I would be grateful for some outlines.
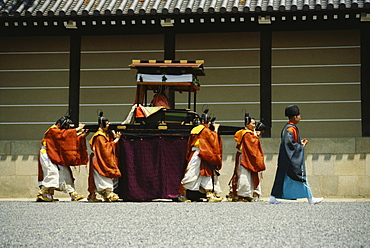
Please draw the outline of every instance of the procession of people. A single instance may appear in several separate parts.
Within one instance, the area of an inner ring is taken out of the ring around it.
[[[43,202],[55,202],[54,191],[61,191],[69,194],[72,201],[78,201],[86,198],[76,192],[71,166],[89,165],[88,186],[89,195],[86,199],[90,202],[115,202],[120,199],[119,195],[115,192],[115,188],[122,175],[119,166],[117,146],[122,134],[109,129],[110,124],[100,111],[98,118],[98,129],[92,136],[89,142],[92,153],[89,161],[86,140],[89,130],[85,129],[85,125],[80,124],[76,128],[68,115],[60,118],[45,133],[39,155],[39,170],[38,179],[39,191],[36,197],[36,201]],[[230,192],[225,200],[221,195],[221,189],[219,177],[222,166],[222,139],[218,131],[219,124],[215,124],[215,118],[208,115],[208,109],[199,117],[200,123],[191,130],[188,139],[185,159],[187,164],[181,181],[178,186],[179,195],[175,200],[183,202],[199,201],[214,202],[228,201],[239,202],[250,202],[261,201],[261,183],[262,173],[266,168],[263,150],[260,140],[261,135],[266,129],[263,123],[257,121],[246,112],[244,119],[245,128],[235,132],[236,150],[234,172],[229,183]],[[277,171],[270,198],[268,202],[272,204],[283,204],[276,199],[285,199],[294,200],[300,198],[307,198],[310,205],[322,202],[323,198],[314,198],[307,180],[304,160],[304,148],[308,142],[307,138],[301,140],[297,126],[301,119],[299,108],[295,105],[291,105],[285,108],[285,114],[288,118],[288,122],[282,130]]]

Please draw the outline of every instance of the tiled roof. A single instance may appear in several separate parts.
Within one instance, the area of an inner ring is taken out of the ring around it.
[[[92,15],[134,15],[147,14],[151,15],[160,14],[178,14],[182,13],[187,14],[196,13],[200,14],[205,13],[227,13],[250,12],[296,11],[323,10],[352,9],[370,9],[370,0],[0,0],[0,16],[74,16],[81,15],[85,16]]]

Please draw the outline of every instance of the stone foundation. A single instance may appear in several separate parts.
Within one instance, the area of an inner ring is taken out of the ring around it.
[[[311,138],[306,148],[306,164],[308,179],[312,189],[313,195],[317,197],[321,196],[328,197],[345,198],[370,197],[370,138]],[[0,141],[0,198],[24,198],[35,197],[38,191],[37,178],[38,152],[40,145],[40,141],[16,140],[6,141]],[[265,160],[267,169],[263,172],[262,189],[262,196],[268,197],[270,193],[274,178],[277,165],[277,161],[280,139],[262,138],[262,144],[265,155]],[[229,192],[228,183],[232,175],[234,169],[235,143],[232,136],[223,136],[223,167],[221,171],[220,181],[224,196]],[[76,180],[75,185],[76,190],[81,194],[87,196],[87,182],[88,168],[86,164],[78,167],[71,167]],[[57,193],[56,197],[68,197],[68,195],[63,193]]]

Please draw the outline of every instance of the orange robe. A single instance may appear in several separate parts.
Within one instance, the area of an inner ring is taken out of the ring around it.
[[[75,166],[80,165],[87,165],[88,163],[88,153],[87,149],[86,138],[82,136],[78,136],[77,139],[77,146],[79,150],[79,157],[76,161]]]
[[[121,173],[118,166],[118,159],[116,155],[116,150],[117,146],[114,142],[112,138],[107,135],[103,130],[99,129],[93,136],[90,140],[90,145],[93,152],[90,156],[89,184],[89,192],[94,194],[95,189],[95,185],[93,175],[93,168],[101,175],[105,177],[112,178],[116,178],[121,177]]]
[[[237,143],[237,149],[241,150],[242,156],[241,165],[252,172],[254,183],[254,189],[258,186],[260,181],[258,176],[258,172],[266,170],[266,167],[264,161],[264,156],[261,143],[258,137],[254,135],[253,131],[247,129],[243,129],[236,132],[234,138]],[[238,152],[237,155],[238,157]]]
[[[217,132],[210,130],[207,125],[201,125],[196,127],[191,131],[191,135],[188,140],[186,160],[189,162],[193,154],[192,147],[197,147],[200,149],[199,156],[201,158],[200,173],[201,176],[213,176],[213,170],[215,169],[220,170],[222,167],[222,140],[220,136]]]
[[[155,108],[156,107],[162,106],[167,109],[171,109],[171,108],[165,95],[158,93],[156,94],[155,95],[152,100],[152,104]]]
[[[78,137],[75,130],[64,130],[67,131],[73,131],[71,132],[63,132],[62,134],[62,138],[60,141],[61,155],[63,159],[64,163],[63,165],[68,166],[77,166],[88,163],[88,156],[85,137],[79,136]]]
[[[52,125],[46,132],[41,144],[46,147],[46,149],[48,156],[53,164],[57,165],[68,166],[77,166],[88,163],[88,155],[85,138],[77,135],[76,129],[59,129],[56,125]],[[42,167],[39,161],[39,169],[38,180],[41,181],[43,180],[43,176]]]

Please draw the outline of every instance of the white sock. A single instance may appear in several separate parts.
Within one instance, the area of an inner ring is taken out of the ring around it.
[[[320,197],[322,198],[318,198],[310,197],[311,198],[306,198],[308,199],[308,203],[311,204],[316,204],[322,202],[324,198]]]
[[[283,203],[278,201],[274,196],[270,196],[269,203],[276,204],[283,204]]]

